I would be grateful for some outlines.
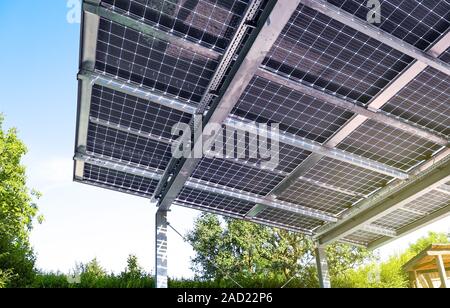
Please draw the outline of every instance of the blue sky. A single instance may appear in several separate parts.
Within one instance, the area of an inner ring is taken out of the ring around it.
[[[67,0],[9,0],[0,2],[1,69],[0,82],[2,93],[0,100],[0,111],[6,115],[6,127],[17,127],[21,138],[28,146],[29,152],[24,161],[28,172],[29,186],[40,190],[45,195],[39,202],[39,207],[46,220],[43,224],[35,227],[32,234],[32,242],[38,256],[37,265],[44,270],[55,271],[68,271],[77,262],[85,262],[97,257],[103,266],[109,270],[117,272],[123,269],[128,254],[136,254],[147,271],[152,271],[154,267],[154,208],[144,199],[78,184],[72,182],[72,161],[74,145],[77,96],[76,76],[78,67],[79,37],[79,24],[67,22]],[[189,261],[193,251],[173,232],[169,232],[169,275],[179,277],[191,277]],[[450,219],[446,219],[387,246],[381,250],[381,255],[385,257],[402,249],[411,241],[431,230],[446,232],[450,229]],[[172,225],[184,233],[190,229],[198,212],[177,207],[168,215]]]

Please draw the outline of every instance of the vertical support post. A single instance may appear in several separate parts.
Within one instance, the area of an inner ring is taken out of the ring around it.
[[[446,271],[443,260],[442,255],[438,255],[437,257],[436,255],[436,261],[440,279],[441,281],[441,288],[450,288],[450,286],[447,280]]]
[[[331,288],[328,265],[326,254],[326,247],[324,246],[317,245],[315,251],[317,268],[319,280],[320,287],[323,288]]]
[[[168,288],[167,260],[167,211],[158,210],[156,214],[155,229],[155,233],[156,237],[155,242],[156,245],[155,250],[155,258],[156,262],[155,267],[155,284],[156,288]]]

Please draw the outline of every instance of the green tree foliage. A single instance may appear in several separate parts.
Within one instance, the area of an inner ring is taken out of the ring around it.
[[[431,232],[425,237],[421,238],[414,243],[410,244],[409,248],[403,253],[391,257],[386,261],[381,263],[377,262],[373,262],[359,268],[342,272],[342,274],[337,276],[334,282],[334,286],[353,288],[405,288],[409,286],[408,278],[402,267],[411,259],[432,244],[444,244],[448,243],[448,239],[446,235],[442,233],[437,233]]]
[[[33,220],[37,214],[37,207],[35,202],[40,196],[39,192],[29,190],[26,185],[25,167],[21,164],[21,160],[26,152],[26,146],[19,140],[16,129],[5,131],[2,129],[3,118],[0,113],[0,286],[21,286],[30,282],[33,277],[34,257],[28,241],[28,236],[31,229]]]
[[[193,247],[196,254],[192,261],[194,270],[200,280],[215,280],[224,286],[233,286],[237,283],[244,286],[255,287],[279,287],[289,282],[288,286],[307,287],[316,287],[318,283],[315,267],[314,250],[314,244],[308,236],[271,228],[240,220],[228,219],[221,220],[217,216],[209,214],[202,214],[196,222],[193,231],[189,233],[187,239]],[[335,244],[328,248],[330,271],[332,276],[361,264],[372,256],[367,250],[342,244]]]

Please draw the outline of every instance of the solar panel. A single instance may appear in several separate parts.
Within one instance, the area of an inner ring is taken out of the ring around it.
[[[354,115],[350,112],[320,101],[310,96],[303,94],[260,77],[256,76],[251,82],[233,111],[234,115],[243,117],[247,119],[261,123],[280,123],[280,129],[284,131],[322,143],[331,136],[348,120]]]
[[[134,30],[101,18],[100,22],[97,46],[97,56],[96,69],[167,93],[195,102],[199,102],[217,66],[217,62],[158,39],[146,36]]]
[[[429,47],[450,27],[450,2],[438,0],[419,0],[415,1],[393,0],[380,0],[381,16],[381,24],[375,23],[377,27],[399,38],[412,45],[424,50]],[[328,0],[326,1],[340,8],[365,21],[372,7],[367,5],[367,1],[349,0]]]
[[[173,32],[180,36],[186,36],[194,41],[200,42],[208,46],[225,49],[233,35],[248,5],[248,0],[232,0],[222,1],[218,0],[210,1],[203,0],[195,1],[178,1],[174,0],[152,1],[145,1],[133,0],[129,1],[113,0],[102,1],[105,6],[122,13],[129,14],[135,18],[146,22],[161,28],[168,32]]]
[[[431,68],[428,68],[403,89],[391,100],[383,107],[383,110],[406,119],[435,131],[443,134],[447,136],[450,135],[450,103],[450,77]]]
[[[234,199],[229,197],[222,196],[217,194],[206,192],[199,190],[188,188],[184,188],[181,192],[177,199],[178,203],[195,209],[207,211],[211,211],[225,215],[240,216],[238,217],[243,218],[248,211],[255,205],[252,203]]]
[[[441,146],[435,144],[425,139],[416,137],[400,130],[392,128],[383,124],[368,120],[338,145],[338,148],[343,150],[376,160],[400,169],[407,171],[413,167],[433,156],[434,153],[441,149]]]
[[[297,80],[311,84],[319,88],[324,89],[350,99],[366,103],[394,78],[401,73],[406,66],[411,63],[412,59],[395,50],[324,15],[305,6],[301,5],[295,13],[271,51],[265,65],[270,68],[285,74]]]
[[[418,186],[419,195],[402,205],[333,238],[360,245],[369,245],[430,217],[449,213],[449,194],[437,188],[443,180],[427,175],[439,164],[445,172],[449,155],[445,142],[450,134],[450,81],[445,64],[450,64],[450,1],[381,0],[382,23],[364,26],[379,32],[382,37],[402,40],[401,46],[384,41],[378,36],[361,33],[360,22],[366,23],[368,9],[364,1],[301,1],[297,8],[284,13],[286,23],[274,18],[270,23],[259,22],[275,9],[274,1],[220,0],[179,1],[175,0],[104,0],[97,4],[86,4],[83,32],[75,179],[87,184],[161,201],[185,163],[174,159],[171,149],[179,135],[172,135],[172,128],[179,123],[192,125],[193,114],[204,115],[217,110],[232,110],[224,115],[223,132],[216,139],[232,146],[232,153],[223,150],[223,157],[205,156],[192,163],[192,170],[176,191],[173,204],[304,233],[322,239],[328,230],[336,230],[348,220],[370,208],[365,205],[380,199],[388,202],[392,191]],[[240,130],[229,133],[230,124],[279,124],[279,130],[270,135],[280,137],[279,142],[268,140],[267,151],[276,150],[278,165],[267,167],[263,164],[270,160],[249,145],[261,145],[260,136]],[[239,69],[260,62],[252,68],[252,76],[228,94],[230,85],[245,74]],[[275,41],[254,51],[252,45],[262,36],[270,42],[269,32],[276,28]],[[339,9],[353,17],[343,21],[313,5],[318,3],[334,12]],[[316,98],[318,91],[347,104],[338,104],[321,96]],[[426,180],[436,180],[425,188],[419,185]],[[390,121],[384,122],[378,115],[389,116]],[[397,90],[392,84],[403,84]],[[424,55],[430,50],[431,60]]]
[[[96,120],[106,121],[110,125],[115,125],[119,127],[125,127],[138,132],[144,136],[151,136],[159,137],[163,140],[170,140],[174,138],[171,132],[171,128],[177,123],[188,123],[191,117],[189,114],[153,103],[147,100],[141,99],[113,90],[101,86],[95,85],[92,92],[91,111],[90,116]]]
[[[86,164],[84,174],[86,183],[93,185],[111,189],[139,196],[149,198],[151,197],[158,182],[154,180],[147,179],[147,178],[129,174],[109,169],[88,164]]]

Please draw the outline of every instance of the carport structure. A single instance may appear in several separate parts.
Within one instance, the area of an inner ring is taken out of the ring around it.
[[[375,248],[450,214],[450,170],[448,141],[450,123],[450,2],[437,0],[418,1],[380,0],[381,23],[368,23],[374,1],[296,0],[85,0],[83,4],[77,132],[74,175],[75,181],[148,198],[157,206],[156,223],[156,274],[158,287],[167,287],[167,210],[176,205],[246,220],[313,236],[317,243],[317,262],[323,288],[329,286],[324,246],[336,241]],[[171,150],[177,139],[170,133],[175,123],[185,123],[196,129],[195,115],[203,115],[203,125],[218,123],[244,131],[253,123],[279,123],[279,131],[270,135],[280,141],[278,167],[270,169],[262,168],[262,159],[218,158],[175,158]]]

